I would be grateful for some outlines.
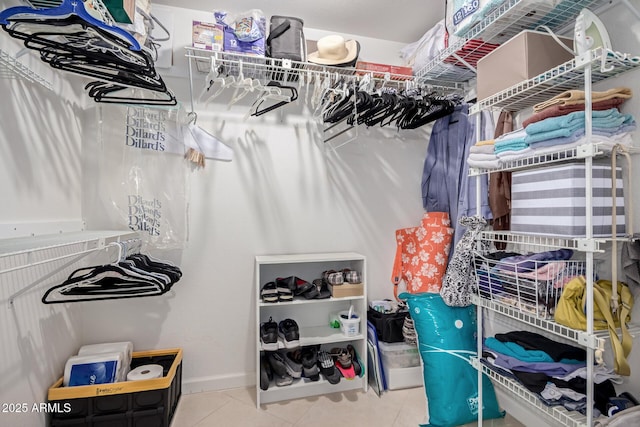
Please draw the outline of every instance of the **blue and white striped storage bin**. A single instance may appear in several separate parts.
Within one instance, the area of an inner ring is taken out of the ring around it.
[[[511,204],[511,231],[521,233],[539,235],[566,236],[584,237],[586,233],[586,211],[585,168],[584,162],[576,162],[556,165],[521,171],[515,171],[512,175]],[[592,169],[593,183],[593,237],[611,236],[612,212],[611,168],[609,164],[594,164]],[[622,172],[621,168],[616,169],[616,193],[617,235],[624,235],[625,231],[624,198]]]

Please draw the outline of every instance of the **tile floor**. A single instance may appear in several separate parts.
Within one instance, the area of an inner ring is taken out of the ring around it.
[[[360,391],[351,391],[267,404],[257,409],[255,403],[255,387],[182,395],[171,427],[291,427],[324,427],[342,425],[350,427],[417,427],[419,423],[424,422],[426,408],[425,397],[423,388],[387,391],[379,398],[370,387],[367,393]],[[508,415],[505,419],[487,421],[482,424],[487,427],[521,427],[521,423]],[[475,422],[465,426],[476,426]]]

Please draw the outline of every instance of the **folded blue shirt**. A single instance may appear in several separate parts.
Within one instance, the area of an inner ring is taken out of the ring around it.
[[[585,111],[576,111],[563,116],[551,117],[531,124],[525,128],[526,134],[531,135],[547,132],[559,129],[568,128],[575,128],[580,125],[584,126],[585,120]],[[623,117],[623,122],[626,118],[626,115],[623,115],[615,108],[607,110],[600,110],[592,111],[592,118],[594,123],[597,121],[603,125],[599,127],[606,127],[606,123]]]
[[[485,345],[490,349],[496,352],[516,358],[522,361],[535,362],[546,362],[550,363],[554,362],[550,355],[543,351],[539,350],[527,350],[515,343],[511,342],[502,342],[493,337],[487,337],[485,340]]]

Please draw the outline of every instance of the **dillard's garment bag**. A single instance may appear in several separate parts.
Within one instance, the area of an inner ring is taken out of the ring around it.
[[[153,247],[161,249],[183,249],[187,239],[187,218],[188,200],[187,175],[189,168],[187,161],[183,158],[186,148],[178,109],[141,108],[106,105],[99,107],[100,124],[99,135],[99,152],[90,153],[98,158],[94,160],[98,174],[97,191],[107,203],[97,215],[104,215],[103,224],[117,229],[128,228],[139,233],[143,241]]]
[[[406,292],[413,293],[431,292],[438,293],[442,284],[442,278],[446,270],[447,262],[454,231],[450,226],[449,214],[445,212],[426,212],[423,217],[420,226],[396,230],[396,241],[397,245],[392,277],[392,282],[394,286],[394,294],[397,298],[399,282],[404,281],[407,287]]]

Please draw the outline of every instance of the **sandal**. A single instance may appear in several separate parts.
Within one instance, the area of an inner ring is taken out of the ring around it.
[[[278,291],[276,287],[276,282],[268,282],[262,287],[261,292],[261,297],[264,303],[272,303],[278,301]]]
[[[354,347],[350,344],[347,347],[347,351],[349,352],[354,368],[355,376],[356,374],[359,378],[364,376],[364,371],[361,359],[359,357]]]
[[[349,380],[354,379],[356,375],[355,370],[350,353],[344,348],[334,348],[331,350],[331,354],[335,359],[335,365],[338,369],[342,375],[344,377]]]

